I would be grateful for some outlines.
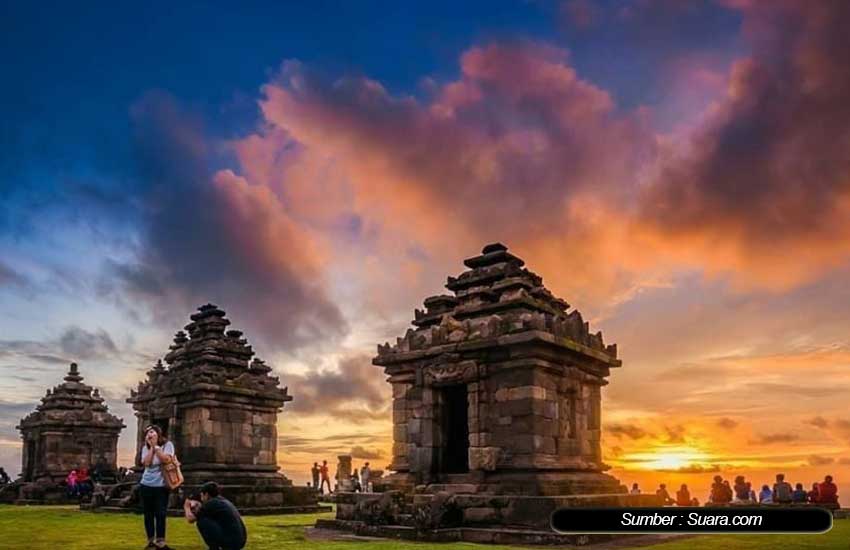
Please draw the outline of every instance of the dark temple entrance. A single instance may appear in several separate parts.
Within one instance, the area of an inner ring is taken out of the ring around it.
[[[450,474],[465,473],[469,470],[468,454],[469,442],[467,388],[465,384],[446,386],[440,390],[442,451],[440,473]]]

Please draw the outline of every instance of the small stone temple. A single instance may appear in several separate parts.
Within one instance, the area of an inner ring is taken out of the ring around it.
[[[469,532],[459,529],[452,536],[445,528],[474,526],[480,541],[508,541],[505,528],[525,530],[514,542],[550,542],[555,535],[547,530],[550,513],[560,506],[654,505],[655,496],[630,496],[616,478],[606,474],[601,454],[601,391],[612,368],[620,368],[616,345],[604,343],[601,332],[593,333],[579,312],[547,290],[541,277],[523,266],[525,262],[498,243],[485,246],[481,254],[463,261],[468,270],[447,280],[446,288],[452,293],[425,298],[423,310],[416,310],[412,328],[393,345],[380,345],[373,363],[383,368],[393,389],[393,473],[383,480],[384,495],[339,495],[336,520],[326,525],[366,533],[400,535],[413,527],[420,538],[435,535],[465,539]]]
[[[103,476],[115,475],[117,459],[117,443],[121,430],[125,427],[121,419],[109,413],[108,408],[98,390],[84,383],[76,363],[72,363],[63,383],[47,391],[36,410],[21,420],[17,427],[23,440],[22,453],[22,468],[18,486],[10,488],[16,495],[4,495],[4,501],[61,501],[64,497],[64,490],[59,486],[71,470],[85,468],[92,470],[97,466]]]
[[[63,383],[47,391],[35,411],[23,419],[17,427],[23,439],[22,462],[22,477],[24,481],[36,481],[45,477],[56,483],[63,481],[71,470],[83,468],[93,469],[98,462],[105,464],[109,472],[116,471],[117,453],[117,443],[121,430],[125,427],[121,419],[109,413],[108,408],[97,389],[85,384],[76,363],[72,363]]]
[[[315,489],[295,486],[279,470],[277,459],[277,418],[284,405],[294,399],[271,373],[272,369],[258,358],[240,330],[226,330],[230,323],[223,311],[211,303],[199,308],[183,331],[177,332],[163,362],[157,362],[127,401],[133,406],[137,419],[136,470],[141,470],[140,453],[144,438],[144,428],[151,424],[160,426],[174,445],[186,482],[184,494],[212,479],[222,485],[224,494],[244,513],[274,513],[318,510]]]

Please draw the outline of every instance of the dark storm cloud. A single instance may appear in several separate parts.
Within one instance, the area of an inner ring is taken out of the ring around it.
[[[267,348],[281,349],[322,340],[332,341],[347,332],[347,325],[338,308],[328,297],[323,287],[319,265],[323,260],[312,247],[308,236],[289,220],[289,214],[271,190],[252,186],[228,172],[216,172],[209,166],[211,156],[199,122],[181,112],[169,95],[151,93],[134,106],[131,114],[135,124],[135,154],[138,183],[134,192],[142,214],[140,243],[133,262],[108,261],[101,289],[118,297],[132,309],[134,296],[146,304],[158,320],[170,322],[176,330],[197,306],[211,301],[223,307],[246,333]]]

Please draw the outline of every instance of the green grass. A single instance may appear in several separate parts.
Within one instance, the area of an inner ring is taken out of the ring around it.
[[[140,550],[146,544],[141,515],[97,514],[81,512],[72,507],[25,507],[0,505],[0,548],[11,550]],[[439,545],[392,541],[344,541],[312,540],[305,537],[304,529],[312,525],[318,517],[330,517],[331,514],[249,517],[245,518],[249,533],[248,550],[296,549],[301,550],[397,550],[410,549],[421,550],[436,546],[442,550],[477,549],[497,550],[502,547],[467,544],[443,544]],[[829,550],[834,549],[847,550],[850,545],[850,520],[837,520],[832,531],[823,535],[753,535],[743,536],[725,535],[703,536],[675,541],[641,548],[645,550],[739,549],[743,550],[780,548],[784,550],[805,549]],[[168,518],[168,543],[177,550],[204,550],[202,542],[194,527],[180,518]]]

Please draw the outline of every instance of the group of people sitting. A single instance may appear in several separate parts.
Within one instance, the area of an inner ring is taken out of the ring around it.
[[[838,491],[831,475],[827,475],[821,483],[815,482],[810,490],[806,490],[801,482],[793,486],[785,480],[785,474],[777,474],[773,487],[764,484],[757,495],[750,482],[746,481],[745,477],[740,475],[734,478],[734,486],[719,475],[714,476],[708,501],[708,505],[741,504],[803,504],[808,503],[831,507],[838,507]],[[682,484],[673,499],[669,493],[665,484],[661,484],[656,493],[665,505],[690,506],[699,506],[699,500],[692,496],[686,484]],[[640,489],[637,483],[633,483],[630,494],[640,494]]]
[[[372,492],[373,487],[372,484],[370,463],[366,461],[359,471],[353,465],[350,477],[351,491],[356,492]],[[334,492],[330,482],[329,469],[326,459],[320,467],[317,462],[314,462],[311,472],[313,482],[312,487],[317,488],[320,493],[324,493],[325,484],[327,484],[327,494]],[[335,479],[340,482],[340,474],[338,471]]]
[[[78,470],[76,469],[70,471],[65,480],[66,493],[69,498],[87,498],[93,493],[95,480],[90,476],[88,468],[83,467]]]

